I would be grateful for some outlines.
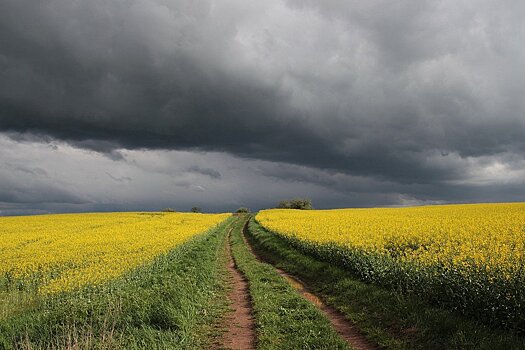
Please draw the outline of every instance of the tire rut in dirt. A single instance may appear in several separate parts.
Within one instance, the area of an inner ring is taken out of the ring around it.
[[[229,258],[228,265],[228,270],[230,274],[232,283],[232,290],[229,296],[232,303],[231,307],[233,311],[226,320],[228,330],[225,334],[220,348],[233,349],[244,349],[248,350],[256,348],[256,342],[255,321],[253,316],[252,303],[250,295],[248,282],[241,272],[237,269],[231,250],[231,241],[230,237],[232,229],[229,230],[228,237],[228,254]]]

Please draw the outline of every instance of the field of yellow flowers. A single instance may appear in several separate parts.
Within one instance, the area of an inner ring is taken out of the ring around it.
[[[267,229],[281,235],[293,245],[320,258],[343,266],[365,281],[376,283],[405,292],[418,294],[430,301],[474,316],[490,323],[512,328],[525,329],[525,203],[451,205],[402,208],[349,209],[304,211],[294,210],[263,210],[256,216],[256,220]]]
[[[86,286],[100,283],[118,276],[166,252],[197,234],[208,230],[226,219],[231,214],[161,213],[94,213],[84,214],[47,215],[26,217],[0,217],[0,279],[6,284],[33,284],[43,293],[50,293],[73,290]]]

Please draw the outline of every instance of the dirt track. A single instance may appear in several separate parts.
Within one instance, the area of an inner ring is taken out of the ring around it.
[[[303,297],[311,302],[320,309],[330,322],[332,326],[347,343],[353,348],[359,350],[372,350],[379,349],[376,345],[371,342],[359,331],[357,327],[347,320],[343,314],[337,310],[327,305],[317,296],[312,293],[311,292],[306,285],[297,278],[280,269],[276,268],[276,271],[290,283]],[[255,252],[249,243],[246,238],[248,227],[248,221],[243,228],[243,238],[245,243],[255,257],[262,262],[270,263],[260,255]]]

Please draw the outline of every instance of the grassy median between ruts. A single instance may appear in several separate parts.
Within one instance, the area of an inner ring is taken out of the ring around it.
[[[301,297],[287,281],[278,274],[273,266],[258,261],[246,245],[242,237],[242,229],[248,216],[236,222],[234,229],[231,234],[232,252],[236,265],[248,281],[256,321],[257,341],[257,349],[348,349],[346,342],[339,336],[321,312],[312,304]]]

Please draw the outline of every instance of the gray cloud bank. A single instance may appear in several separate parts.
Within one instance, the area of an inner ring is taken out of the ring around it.
[[[170,159],[163,150],[187,150],[198,160],[208,152],[218,159],[229,153],[239,170],[257,160],[265,164],[264,172],[236,172],[270,178],[266,184],[299,183],[320,188],[316,195],[324,205],[387,205],[426,202],[520,200],[525,148],[525,22],[521,19],[525,6],[521,1],[347,1],[175,1],[147,0],[123,1],[5,0],[0,3],[0,131],[22,145],[37,139],[46,150],[55,141],[106,154],[104,181],[129,186],[138,186],[133,174],[116,174],[114,170],[130,160],[125,151],[145,152],[162,163]],[[210,183],[200,185],[181,178],[175,188],[205,194],[231,180],[231,172],[187,161],[181,169]],[[78,204],[86,200],[87,193],[67,197],[56,182],[39,190],[20,184],[20,192],[0,190],[0,203],[24,203],[30,201],[25,191]],[[44,178],[49,170],[22,161],[27,154],[20,154],[4,169],[3,188],[13,188],[5,178],[13,174]],[[129,206],[147,203],[145,194],[121,202]],[[256,205],[268,205],[251,197],[245,199]]]

